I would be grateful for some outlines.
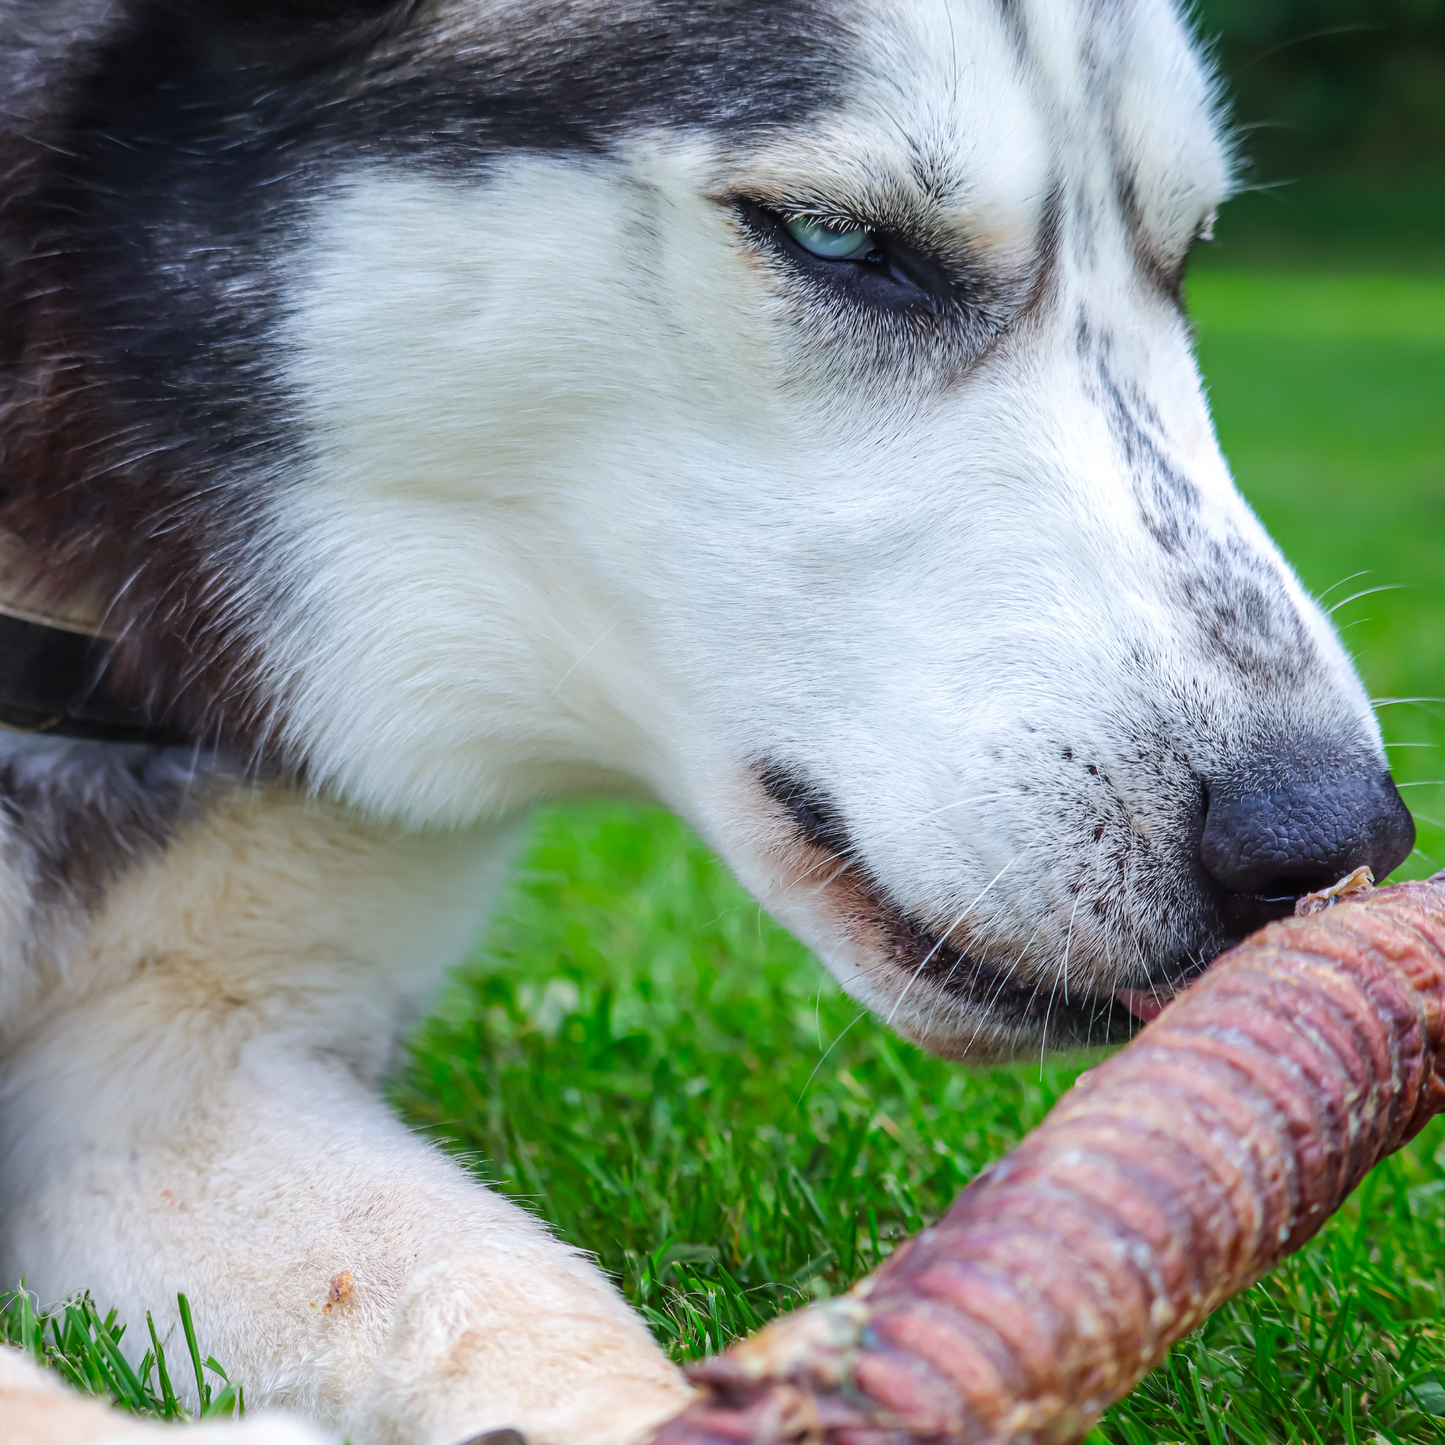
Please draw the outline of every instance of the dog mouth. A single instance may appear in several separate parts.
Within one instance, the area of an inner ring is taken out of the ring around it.
[[[923,1001],[929,1020],[949,1014],[964,1033],[973,1028],[982,1052],[997,1055],[1027,1046],[1063,1049],[1125,1042],[1162,1011],[1174,995],[1207,966],[1194,960],[1171,972],[1169,982],[1105,991],[1068,980],[1066,968],[1019,978],[1014,968],[993,964],[951,941],[949,931],[937,931],[911,916],[867,872],[845,826],[823,796],[787,773],[763,767],[759,776],[768,795],[785,813],[794,834],[827,861],[808,870],[826,876],[856,934],[867,937],[871,950],[903,984],[898,1006],[912,995]],[[903,1017],[890,1020],[905,1033],[912,1032]]]
[[[1159,1015],[1179,985],[1097,992],[1069,984],[1061,967],[1050,976],[1021,981],[1010,971],[987,964],[906,916],[876,888],[865,889],[880,922],[887,928],[891,963],[906,976],[905,988],[926,979],[961,1016],[1013,1045],[1034,1044],[1061,1049],[1126,1042],[1143,1025]]]
[[[1042,1035],[1046,1044],[1056,1028],[1065,1030],[1060,1047],[1127,1041],[1140,1026],[1153,1022],[1171,1001],[1219,957],[1271,922],[1293,916],[1302,892],[1280,895],[1226,894],[1218,907],[1224,932],[1196,957],[1170,969],[1167,978],[1141,987],[1121,987],[1109,995],[1072,993],[1061,978],[1063,997],[1053,983],[1023,985],[1001,970],[989,968],[908,918],[876,888],[863,885],[882,917],[889,921],[895,961],[922,969],[922,975],[941,982],[942,990],[964,1002],[981,1003],[1001,1022]]]

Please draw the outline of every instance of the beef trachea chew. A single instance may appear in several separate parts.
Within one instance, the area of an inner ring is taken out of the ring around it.
[[[914,1236],[849,1293],[793,1313],[690,1372],[700,1398],[654,1435],[655,1445],[771,1445],[802,1441],[832,1444],[1076,1442],[1190,1330],[1311,1238],[1374,1165],[1409,1140],[1445,1103],[1438,1064],[1445,1032],[1445,879],[1366,891],[1342,885],[1303,903],[1300,916],[1270,925],[1221,958],[1122,1051],[1085,1075],[1017,1149],[973,1180],[938,1223]]]

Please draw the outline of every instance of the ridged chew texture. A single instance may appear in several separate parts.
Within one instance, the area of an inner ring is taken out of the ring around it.
[[[1076,1441],[1189,1330],[1313,1236],[1371,1167],[1406,1141],[1445,1105],[1437,1063],[1445,1024],[1445,873],[1269,926],[1224,957],[1113,1059],[1085,1075],[1018,1149],[973,1181],[939,1223],[914,1237],[848,1295],[793,1314],[692,1372],[705,1396],[658,1432],[655,1445],[828,1441],[832,1445]]]

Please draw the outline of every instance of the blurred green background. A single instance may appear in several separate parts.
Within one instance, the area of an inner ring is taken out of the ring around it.
[[[1187,286],[1200,354],[1222,444],[1241,487],[1308,586],[1328,607],[1376,700],[1393,771],[1417,820],[1419,850],[1405,871],[1417,876],[1445,868],[1445,727],[1445,608],[1445,272],[1413,274],[1394,269],[1307,269],[1298,266],[1197,271]]]
[[[1360,261],[1390,257],[1439,266],[1445,232],[1445,0],[1204,0],[1193,7],[1201,34],[1215,47],[1241,143],[1245,192],[1230,208],[1226,254],[1274,260],[1287,254],[1353,252]]]

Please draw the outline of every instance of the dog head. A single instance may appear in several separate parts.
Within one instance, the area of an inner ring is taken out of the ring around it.
[[[849,991],[931,1049],[971,1057],[1110,1036],[1239,935],[1356,865],[1388,873],[1413,845],[1366,696],[1336,637],[1231,484],[1202,395],[1179,291],[1186,257],[1230,187],[1211,81],[1172,5],[968,0],[439,3],[338,18],[338,6],[279,6],[270,26],[242,6],[142,7],[92,55],[80,93],[148,142],[111,155],[76,101],[67,112],[71,198],[109,216],[105,257],[68,285],[77,308],[65,355],[84,354],[125,428],[88,418],[113,499],[80,520],[20,519],[94,562],[103,527],[128,541],[108,559],[132,633],[119,663],[174,714],[367,809],[429,825],[464,825],[576,789],[641,786],[689,816],[763,902],[813,946]],[[106,165],[153,209],[142,223],[82,189]]]

